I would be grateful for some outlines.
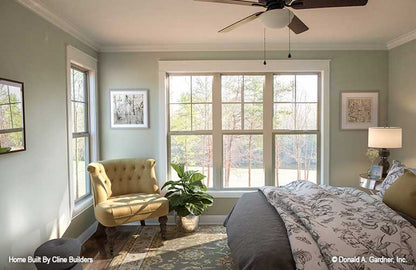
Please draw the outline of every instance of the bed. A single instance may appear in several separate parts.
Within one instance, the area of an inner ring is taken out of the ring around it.
[[[273,206],[268,203],[263,193],[259,191],[244,194],[237,202],[225,221],[228,239],[228,244],[231,250],[232,257],[238,264],[239,269],[248,270],[264,269],[289,270],[296,269],[292,255],[285,225]]]
[[[305,267],[304,261],[311,258],[305,257],[294,256],[285,223],[281,216],[274,205],[270,203],[270,199],[264,194],[271,194],[262,189],[254,192],[244,194],[238,201],[228,216],[224,223],[226,227],[228,239],[228,244],[231,250],[231,254],[239,269],[260,269],[264,270],[271,269],[282,269],[286,270],[299,269],[318,269],[314,267]],[[402,213],[398,213],[411,223],[412,230],[411,237],[416,237],[416,220],[406,216]],[[410,265],[406,264],[403,269],[416,269],[416,265]],[[326,264],[328,262],[323,257],[324,265],[320,265],[321,269],[328,269]],[[375,224],[368,224],[364,223],[365,228],[370,228]],[[331,268],[336,269],[344,269],[342,265],[338,268],[332,264]],[[394,233],[388,230],[386,232],[387,237]],[[412,258],[409,259],[414,261],[415,253]],[[396,221],[402,218],[395,217]],[[414,238],[407,240],[413,242]],[[380,269],[376,267],[370,269]]]

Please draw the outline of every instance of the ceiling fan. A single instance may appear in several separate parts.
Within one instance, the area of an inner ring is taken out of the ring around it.
[[[301,9],[310,9],[319,8],[336,7],[359,6],[363,6],[367,4],[368,0],[257,0],[253,1],[245,0],[195,0],[195,1],[220,3],[241,5],[259,7],[263,7],[267,10],[255,13],[228,26],[218,31],[221,33],[229,32],[245,24],[258,18],[262,21],[265,26],[271,28],[281,28],[288,26],[290,30],[297,34],[303,33],[309,29],[292,11],[286,8]]]

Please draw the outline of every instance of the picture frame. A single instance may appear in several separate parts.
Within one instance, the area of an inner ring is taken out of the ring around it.
[[[376,165],[372,165],[370,174],[370,178],[373,179],[380,179],[382,178],[383,170],[383,166]]]
[[[0,155],[5,154],[23,151],[26,151],[26,139],[24,101],[24,83],[22,82],[8,79],[0,78],[0,151]]]
[[[340,98],[340,106],[341,110],[340,115],[340,126],[341,130],[366,130],[370,127],[378,126],[379,120],[379,91],[342,91]]]
[[[134,128],[142,129],[149,128],[149,104],[148,89],[110,89],[110,114],[111,128],[117,129]]]

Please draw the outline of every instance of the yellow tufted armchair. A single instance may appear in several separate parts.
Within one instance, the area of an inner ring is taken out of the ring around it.
[[[137,221],[141,221],[141,225],[145,225],[144,220],[158,217],[161,229],[162,238],[165,238],[167,215],[169,211],[169,203],[167,199],[159,194],[160,192],[155,174],[155,160],[151,159],[116,159],[90,163],[88,169],[90,176],[93,189],[94,201],[94,210],[96,218],[100,224],[104,226],[108,241],[111,255],[113,255],[113,240],[116,226]]]

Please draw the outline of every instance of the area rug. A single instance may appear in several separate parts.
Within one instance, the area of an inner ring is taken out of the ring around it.
[[[166,270],[183,270],[206,269],[237,269],[230,255],[230,251],[227,245],[227,235],[223,226],[200,226],[197,232],[191,233],[187,233],[179,232],[176,226],[167,226],[166,240],[162,241],[159,226],[145,226],[138,229],[127,242],[120,253],[110,262],[108,270],[146,270],[150,269],[155,270],[161,269]]]

